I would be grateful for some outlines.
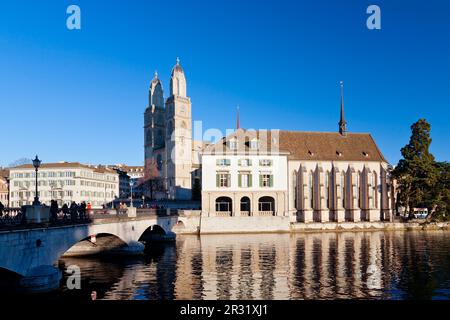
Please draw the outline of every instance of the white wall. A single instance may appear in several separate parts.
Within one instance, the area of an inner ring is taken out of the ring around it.
[[[202,192],[215,191],[255,191],[287,191],[287,157],[283,155],[202,155]],[[225,187],[216,187],[216,173],[219,171],[227,171],[231,176],[231,186],[227,188]],[[250,171],[252,175],[252,187],[248,188],[238,187],[238,175],[240,171]],[[259,185],[259,176],[261,171],[266,172],[271,172],[273,175],[273,187],[270,188],[266,187],[261,188]],[[248,167],[240,166],[238,164],[238,159],[250,159],[252,162],[252,166]],[[231,161],[230,166],[219,166],[215,163],[217,159],[230,159]],[[259,159],[268,159],[272,160],[272,166],[268,167],[259,165]]]
[[[90,202],[94,208],[99,208],[105,201],[109,202],[113,200],[115,196],[119,196],[119,178],[117,173],[109,172],[107,174],[94,172],[99,177],[93,178],[82,177],[82,171],[94,174],[93,169],[87,168],[71,167],[51,168],[41,168],[39,171],[38,183],[42,183],[38,188],[41,202],[49,205],[51,200],[61,200],[65,203],[69,203],[73,201],[80,203],[84,201],[87,203]],[[35,179],[32,175],[35,171],[30,168],[10,169],[10,178],[11,206],[18,206],[21,200],[31,204],[34,199],[35,186],[34,183]],[[90,181],[96,183],[106,183],[113,186],[113,188],[107,188],[106,193],[110,195],[105,197],[105,188],[101,187],[81,185],[81,180],[86,181]],[[51,197],[51,190],[50,181],[57,181],[57,188],[52,189],[57,192],[59,197]],[[16,178],[15,173],[29,174],[30,177]],[[30,183],[28,187],[22,188],[14,182]],[[85,195],[87,191],[97,193],[97,197]],[[57,172],[58,176],[54,177],[47,176],[51,172]],[[75,177],[67,176],[65,173],[70,173],[75,171]],[[17,192],[24,192],[23,199],[18,196]],[[74,185],[66,185],[67,180],[74,182]],[[72,196],[67,195],[65,191],[72,191]],[[59,191],[63,191],[63,198],[59,196]],[[60,181],[64,182],[64,186],[60,188]],[[60,178],[59,173],[63,172],[64,176]],[[98,193],[103,193],[103,196],[99,196]],[[46,173],[46,178],[41,175]],[[29,197],[25,196],[28,191]],[[109,180],[105,180],[108,175]],[[43,181],[47,185],[42,185]],[[110,180],[114,178],[115,181]]]

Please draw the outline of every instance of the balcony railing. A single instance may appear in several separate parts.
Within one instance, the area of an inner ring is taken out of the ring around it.
[[[258,214],[260,216],[274,216],[274,211],[259,211]]]
[[[232,213],[230,212],[232,211],[216,211],[216,216],[219,217],[230,217]]]

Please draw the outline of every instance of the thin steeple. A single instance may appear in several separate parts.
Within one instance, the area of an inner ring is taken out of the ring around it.
[[[239,105],[237,105],[237,115],[236,124],[236,128],[237,130],[240,129],[240,122],[239,109]]]
[[[339,132],[340,134],[345,136],[347,132],[346,124],[344,113],[344,104],[343,85],[343,81],[340,81],[341,95],[340,115],[339,128]]]

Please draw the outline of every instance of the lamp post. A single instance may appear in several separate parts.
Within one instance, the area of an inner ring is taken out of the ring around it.
[[[38,170],[41,164],[41,159],[40,161],[38,157],[36,154],[36,158],[33,161],[33,165],[35,169],[35,196],[34,200],[33,205],[36,206],[40,205],[38,193]]]
[[[133,207],[133,182],[134,181],[130,180],[130,207]]]
[[[10,183],[10,179],[8,176],[6,179],[7,191],[8,191],[7,200],[7,207],[12,207],[11,203],[9,202],[11,201],[10,196],[10,186],[11,188]]]

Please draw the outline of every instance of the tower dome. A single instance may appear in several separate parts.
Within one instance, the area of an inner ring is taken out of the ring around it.
[[[181,67],[179,58],[177,58],[176,63],[172,70],[170,84],[170,88],[171,96],[177,96],[186,97],[186,80],[183,68]]]
[[[184,74],[184,71],[180,64],[180,59],[177,57],[175,66],[172,68],[172,72],[171,74],[173,77],[175,73],[179,73]]]
[[[158,73],[155,71],[154,77],[151,82],[150,84],[149,93],[149,106],[153,105],[157,107],[163,108],[164,104],[163,93],[162,83],[160,81],[158,77]]]

